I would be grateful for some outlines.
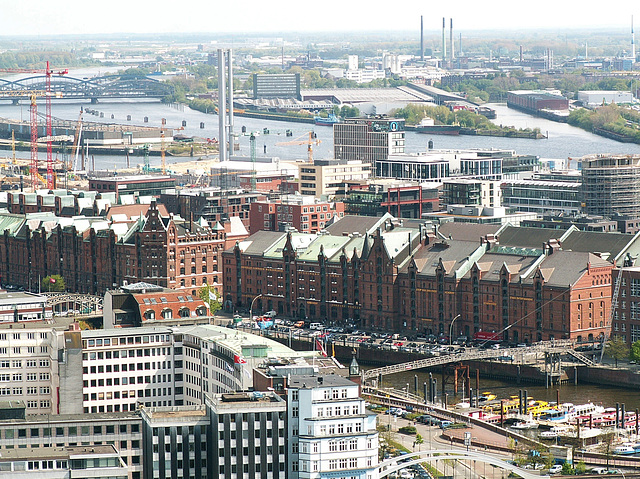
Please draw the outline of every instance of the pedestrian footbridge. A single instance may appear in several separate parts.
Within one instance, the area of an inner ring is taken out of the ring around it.
[[[523,479],[548,479],[550,476],[542,476],[536,471],[531,471],[521,468],[494,455],[472,451],[445,449],[421,451],[398,456],[381,462],[378,466],[379,478],[383,478],[404,468],[409,467],[415,464],[445,460],[458,460],[473,461],[477,463],[484,463],[507,471]]]

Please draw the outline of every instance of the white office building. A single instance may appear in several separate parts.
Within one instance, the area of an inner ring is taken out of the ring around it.
[[[345,378],[337,375],[291,376],[288,386],[287,411],[288,417],[289,479],[318,479],[323,476],[339,479],[373,479],[377,478],[378,452],[378,434],[376,430],[376,416],[366,412],[364,401],[359,395],[359,385]]]

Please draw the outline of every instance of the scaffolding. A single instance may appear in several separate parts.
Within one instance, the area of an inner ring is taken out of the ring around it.
[[[617,215],[636,216],[640,206],[640,155],[590,155],[582,159],[583,196],[585,213],[610,217]]]

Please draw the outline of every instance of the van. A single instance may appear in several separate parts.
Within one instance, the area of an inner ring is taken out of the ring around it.
[[[314,330],[320,330],[324,329],[324,327],[321,323],[317,323],[310,323],[309,328],[309,329]]]
[[[277,314],[276,311],[272,310],[265,313],[264,313],[263,317],[270,318],[274,318],[276,315]]]

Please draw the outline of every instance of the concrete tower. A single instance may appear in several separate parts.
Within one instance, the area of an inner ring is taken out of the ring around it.
[[[233,125],[234,121],[233,114],[233,81],[232,58],[232,53],[230,49],[218,49],[218,106],[219,128],[219,157],[221,162],[228,160],[230,155],[229,151],[233,148]]]
[[[423,17],[421,14],[420,27],[420,57],[421,61],[424,61],[424,41],[423,32],[424,34],[423,25]]]

